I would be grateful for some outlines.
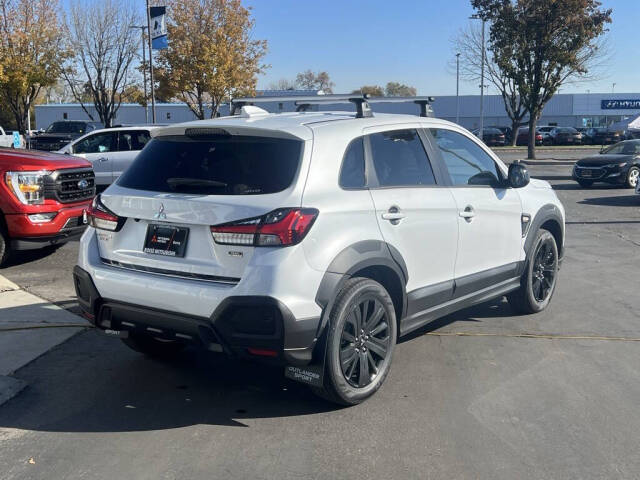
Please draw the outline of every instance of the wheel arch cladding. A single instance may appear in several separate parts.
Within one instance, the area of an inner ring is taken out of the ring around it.
[[[320,284],[316,297],[316,302],[323,310],[322,320],[318,326],[318,336],[326,324],[335,299],[343,285],[349,278],[360,276],[372,279],[382,284],[392,298],[398,322],[402,317],[406,309],[407,302],[406,285],[408,277],[406,265],[399,252],[385,242],[374,240],[368,240],[355,243],[341,251],[330,264]]]
[[[560,259],[563,256],[563,245],[565,233],[564,228],[564,224],[561,213],[557,206],[552,204],[547,204],[542,207],[535,216],[529,229],[525,243],[525,250],[527,253],[527,257],[530,255],[532,244],[535,239],[535,233],[541,228],[548,230],[554,237],[558,250]]]

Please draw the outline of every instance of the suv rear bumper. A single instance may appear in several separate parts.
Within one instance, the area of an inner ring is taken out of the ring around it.
[[[266,296],[230,296],[223,300],[209,317],[195,316],[107,299],[100,295],[89,273],[76,265],[73,272],[75,289],[83,315],[98,328],[105,330],[125,331],[131,333],[141,333],[162,338],[187,342],[209,350],[223,352],[231,356],[256,358],[260,357],[300,366],[307,364],[311,361],[319,318],[297,320],[286,306],[277,299]]]

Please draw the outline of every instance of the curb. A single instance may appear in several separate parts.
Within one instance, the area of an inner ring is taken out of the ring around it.
[[[572,166],[579,160],[556,160],[552,159],[536,160],[530,160],[524,159],[520,161],[525,165],[534,166]]]
[[[0,274],[0,312],[4,311],[0,321],[0,370],[0,406],[20,393],[29,384],[23,380],[12,376],[17,371],[89,327],[89,322],[23,289]]]

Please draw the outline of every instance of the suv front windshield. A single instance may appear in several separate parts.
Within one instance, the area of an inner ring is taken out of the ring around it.
[[[54,122],[46,129],[45,133],[63,133],[84,134],[86,127],[86,122]]]
[[[152,139],[118,181],[119,186],[135,189],[159,192],[204,195],[254,195],[276,193],[284,190],[290,186],[298,170],[303,142],[294,140],[267,137],[232,135],[218,135],[214,137],[192,138],[184,136],[165,136]]]

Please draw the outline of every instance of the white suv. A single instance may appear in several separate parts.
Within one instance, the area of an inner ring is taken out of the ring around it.
[[[317,392],[338,403],[355,404],[375,393],[388,374],[396,339],[446,314],[505,294],[516,311],[532,313],[545,309],[554,292],[564,242],[564,209],[548,182],[530,179],[523,165],[515,164],[508,168],[472,134],[455,124],[432,118],[391,114],[368,115],[359,103],[359,114],[340,112],[309,112],[270,114],[258,107],[244,106],[240,115],[161,128],[122,177],[93,202],[74,273],[77,296],[85,316],[100,328],[120,337],[133,349],[152,355],[171,355],[189,343],[234,356],[260,358],[285,365],[285,375],[312,385]]]

